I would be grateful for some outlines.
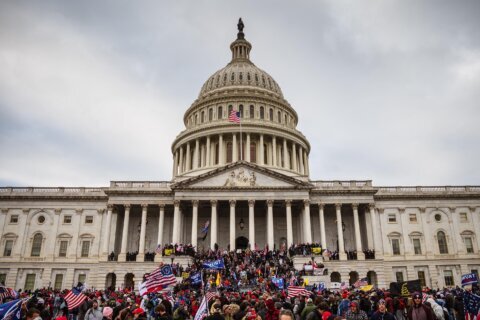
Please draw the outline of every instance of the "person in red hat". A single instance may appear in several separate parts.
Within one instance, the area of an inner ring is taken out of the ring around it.
[[[350,310],[347,311],[345,317],[346,320],[368,320],[368,316],[367,315],[364,311],[359,309],[358,304],[357,302],[353,301],[350,304]]]
[[[145,311],[141,308],[136,308],[132,313],[134,317],[134,319],[142,320],[146,320],[145,313]]]

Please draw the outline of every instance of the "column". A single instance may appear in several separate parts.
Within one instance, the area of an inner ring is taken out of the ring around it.
[[[260,140],[259,145],[260,143],[259,150],[259,163],[260,165],[264,165],[264,147],[263,134],[260,134]]]
[[[206,149],[206,166],[208,167],[212,165],[211,162],[210,158],[211,156],[211,150],[210,152],[211,145],[210,136],[207,136]]]
[[[180,174],[184,172],[184,164],[183,151],[183,147],[178,148],[180,149],[179,164],[179,172]]]
[[[327,249],[326,236],[325,226],[324,213],[324,205],[323,203],[319,203],[319,216],[320,226],[321,238],[321,242],[322,250],[323,250]]]
[[[236,202],[235,200],[231,200],[229,201],[230,205],[230,226],[229,230],[230,240],[230,251],[234,251],[235,249],[235,208]]]
[[[234,162],[238,161],[238,147],[237,143],[236,134],[232,134],[232,162]]]
[[[223,148],[224,150],[223,142],[223,138],[222,134],[219,134],[219,159],[218,163],[221,165],[224,165],[224,157]]]
[[[353,212],[354,224],[355,236],[355,240],[357,255],[357,259],[360,260],[365,260],[365,255],[364,255],[361,241],[360,228],[358,212],[358,206],[357,202],[352,204]]]
[[[283,156],[284,168],[289,168],[288,157],[287,144],[287,140],[285,139],[283,139]]]
[[[215,200],[211,200],[211,238],[210,236],[211,249],[214,250],[215,246],[215,245],[217,242],[217,201]]]
[[[140,234],[139,251],[137,257],[137,261],[142,262],[144,261],[145,255],[145,237],[146,231],[147,213],[148,205],[146,204],[141,204],[142,208],[141,227]]]
[[[273,200],[267,200],[267,207],[268,205],[267,214],[267,241],[269,250],[273,250],[274,248],[274,234],[273,213]]]
[[[180,202],[179,200],[175,200],[174,203],[174,208],[173,223],[172,242],[173,243],[179,243],[180,235],[180,228],[179,230],[180,223],[179,218],[180,220],[180,211],[179,213],[180,207]]]
[[[310,243],[312,243],[311,225],[310,206],[310,201],[306,199],[304,201],[304,208],[305,216],[304,214],[305,220],[305,242]]]
[[[178,151],[175,151],[174,157],[174,161],[173,168],[172,177],[176,177],[176,176],[178,172]]]
[[[304,174],[305,174],[304,170],[303,155],[303,150],[301,146],[299,146],[299,173],[303,175]]]
[[[202,167],[202,168],[206,166],[205,157],[205,146],[203,143],[200,148],[200,167]]]
[[[199,139],[196,139],[195,142],[194,158],[193,165],[193,169],[197,169],[199,166]]]
[[[254,214],[254,210],[255,200],[250,200],[248,201],[249,209],[249,237],[250,249],[253,250],[254,250],[255,246],[255,229]]]
[[[307,153],[305,150],[304,154],[305,168],[305,175],[307,175],[308,177],[309,173],[309,162]]]
[[[251,160],[251,148],[250,133],[247,133],[246,136],[246,145],[245,160],[248,162],[252,161]]]
[[[297,170],[297,166],[296,149],[296,144],[294,143],[292,143],[292,170],[296,172]]]
[[[118,261],[122,261],[122,262],[126,261],[127,246],[128,240],[128,230],[129,222],[130,204],[128,204],[124,206],[125,210],[123,226],[122,234],[121,249],[120,253],[118,257]]]
[[[104,235],[103,250],[102,250],[104,255],[108,255],[109,253],[110,230],[112,216],[113,206],[112,204],[108,204],[107,207],[107,213],[106,226]]]
[[[198,246],[197,245],[197,240],[198,220],[198,207],[199,201],[197,200],[193,200],[192,203],[192,223],[191,238],[191,242],[194,247]]]
[[[158,230],[157,245],[163,244],[163,238],[164,220],[164,214],[165,204],[159,204],[159,219]]]
[[[458,224],[459,218],[459,214],[456,213],[456,209],[453,207],[447,208],[450,212],[450,217],[448,218],[449,224],[451,227],[452,234],[453,252],[461,254],[465,254],[466,252],[462,237],[460,233]]]
[[[378,229],[377,218],[375,212],[375,206],[372,202],[369,206],[370,215],[372,227],[373,238],[375,254],[375,259],[377,259],[382,256],[383,256],[383,252],[380,248],[381,239],[380,234]]]
[[[287,246],[289,249],[293,242],[293,232],[292,219],[291,204],[291,200],[286,200],[285,203],[286,207],[286,211],[287,231]]]
[[[340,260],[347,260],[347,257],[345,252],[343,234],[342,223],[341,208],[342,204],[337,203],[336,205],[335,203],[336,208],[337,228],[338,242],[339,252],[339,256]]]
[[[272,166],[277,166],[277,157],[276,142],[276,138],[274,135],[272,138]]]
[[[190,147],[190,143],[188,142],[186,146],[186,164],[185,171],[190,171],[191,169],[191,156]]]

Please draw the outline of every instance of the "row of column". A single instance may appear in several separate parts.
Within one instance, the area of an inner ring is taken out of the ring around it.
[[[211,137],[207,135],[205,144],[200,142],[200,138],[196,139],[192,156],[190,141],[177,149],[174,155],[174,161],[173,176],[192,170],[204,167],[211,167],[217,164],[223,166],[226,162],[226,155],[223,134],[218,134],[218,151],[219,159],[215,159],[217,154],[215,148],[216,142],[211,141]],[[288,140],[284,138],[282,144],[277,144],[275,136],[272,136],[271,143],[267,143],[268,152],[265,160],[264,139],[264,135],[260,134],[257,143],[258,156],[255,161],[260,165],[270,165],[276,167],[287,168],[304,175],[309,175],[308,153],[301,145],[291,142],[291,148],[288,148]],[[241,155],[238,142],[237,133],[232,133],[232,161],[236,162],[242,157],[245,161],[250,162],[252,158],[251,151],[251,133],[245,133],[246,137],[245,142],[245,154]]]
[[[335,204],[339,252],[339,260],[346,260],[341,209],[342,204]],[[303,231],[303,242],[312,243],[310,211],[310,200],[303,200],[304,207],[302,211]],[[360,261],[365,259],[362,247],[358,211],[358,204],[352,204],[357,257]],[[125,261],[127,252],[129,218],[131,205],[124,205],[125,210],[122,235],[121,249],[118,260]],[[142,204],[142,211],[139,247],[137,261],[144,261],[147,212],[148,204]],[[274,229],[273,208],[274,200],[266,200],[267,206],[267,242],[269,249],[274,249]],[[236,230],[236,200],[230,200],[229,235],[230,250],[235,250]],[[218,227],[217,200],[211,200],[211,215],[210,226],[211,230],[210,243],[211,248],[214,249],[217,239]],[[180,243],[180,201],[174,201],[173,227],[172,243]],[[379,245],[381,240],[378,229],[377,219],[374,206],[369,204],[374,247],[377,253],[381,252]],[[287,247],[293,244],[292,200],[285,200],[287,233]],[[192,224],[191,237],[193,246],[197,246],[198,224],[198,212],[199,200],[192,200]],[[249,242],[253,245],[255,241],[255,200],[249,200]],[[326,204],[319,203],[319,218],[322,249],[327,247],[325,225],[324,208]],[[158,243],[162,243],[164,226],[165,204],[160,204],[158,232]],[[110,227],[106,227],[103,245],[103,253],[107,256],[110,237]],[[113,205],[108,205],[106,225],[110,226],[112,217]]]

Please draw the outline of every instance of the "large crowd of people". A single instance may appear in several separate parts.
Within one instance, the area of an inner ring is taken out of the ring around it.
[[[209,314],[206,320],[378,320],[465,320],[462,296],[466,293],[461,288],[434,290],[425,288],[424,292],[416,292],[407,297],[394,294],[388,290],[376,288],[366,292],[354,288],[331,290],[307,284],[301,270],[295,270],[290,256],[291,250],[303,255],[307,247],[293,247],[288,250],[246,250],[230,251],[212,250],[195,252],[191,246],[164,246],[162,253],[168,256],[171,252],[163,250],[174,250],[175,254],[193,255],[193,263],[187,267],[172,263],[172,270],[175,275],[184,279],[172,288],[141,295],[132,288],[99,290],[84,289],[84,293],[89,297],[77,308],[70,310],[65,300],[66,290],[62,291],[49,288],[25,292],[19,291],[20,297],[29,298],[23,306],[22,319],[63,320],[125,320],[136,319],[181,320],[194,319],[200,307],[204,296],[209,297],[208,306]],[[224,268],[217,270],[203,268],[204,263],[218,259],[223,260]],[[289,297],[288,286],[302,287],[308,291],[301,295]],[[193,283],[191,275],[201,273],[201,283]]]

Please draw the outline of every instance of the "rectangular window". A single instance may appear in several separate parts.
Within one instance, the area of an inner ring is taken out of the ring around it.
[[[89,253],[90,243],[90,241],[82,241],[81,257],[88,257]]]
[[[68,243],[68,241],[60,241],[59,256],[60,257],[66,257],[67,253]]]
[[[6,280],[6,278],[7,274],[5,273],[1,273],[0,276],[0,285],[1,285],[5,286]]]
[[[28,274],[27,273],[24,287],[24,291],[29,290],[33,290],[35,286],[35,282],[36,274]]]
[[[63,274],[56,274],[55,277],[54,289],[56,290],[60,290],[62,289],[63,281]]]
[[[13,247],[13,240],[6,240],[5,245],[4,252],[3,256],[7,257],[11,256]]]
[[[425,272],[423,271],[418,271],[417,274],[418,274],[418,278],[420,281],[420,285],[423,287],[427,286],[426,285]]]
[[[417,215],[415,213],[411,213],[410,215],[409,213],[409,219],[411,223],[417,223]]]
[[[65,215],[63,221],[64,224],[71,224],[72,220],[72,216],[70,215]]]
[[[464,223],[467,222],[468,222],[468,217],[466,212],[460,212],[459,217],[460,215],[460,222]]]
[[[92,224],[93,222],[93,216],[89,215],[85,217],[85,224]]]
[[[393,255],[400,255],[400,243],[399,239],[392,239],[392,249]]]
[[[15,224],[18,223],[18,215],[11,215],[10,218],[10,222],[11,224]]]
[[[388,214],[388,222],[391,223],[395,223],[397,222],[396,215],[397,214],[392,213],[394,214]]]
[[[85,282],[86,278],[86,274],[79,274],[78,278],[78,282],[82,283],[83,285]]]
[[[479,278],[478,270],[477,269],[473,269],[472,268],[471,273],[475,274],[477,279]]]
[[[445,286],[454,286],[454,283],[453,274],[451,270],[445,270],[444,272]]]
[[[396,272],[396,281],[399,282],[403,282],[404,280],[403,276],[403,272],[399,271],[400,272]]]
[[[472,238],[468,237],[464,238],[464,240],[467,254],[468,253],[474,253],[473,243]]]
[[[413,239],[414,252],[416,255],[420,255],[422,254],[421,249],[421,243],[420,239]]]

